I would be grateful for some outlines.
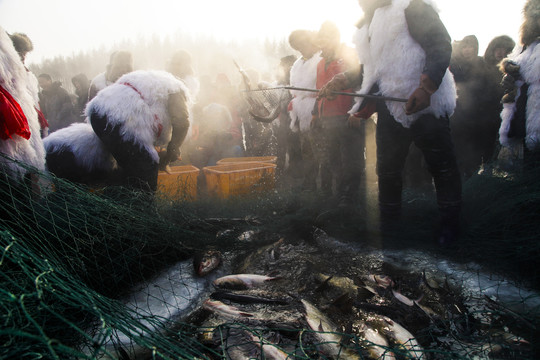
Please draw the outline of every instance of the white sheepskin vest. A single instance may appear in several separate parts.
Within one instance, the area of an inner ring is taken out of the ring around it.
[[[509,58],[520,65],[520,71],[523,81],[516,82],[516,86],[521,86],[525,81],[529,86],[527,94],[522,94],[519,92],[517,97],[523,96],[527,96],[526,123],[526,131],[525,144],[528,149],[532,151],[536,151],[540,150],[540,46],[538,41],[528,46],[525,51],[521,52],[521,47],[516,48]],[[502,123],[499,132],[499,138],[501,145],[510,146],[516,141],[520,141],[520,139],[508,139],[508,133],[511,121],[516,111],[516,102],[504,104],[501,114]]]
[[[170,73],[163,71],[147,71],[139,70],[124,75],[113,84],[100,91],[89,103],[86,108],[86,114],[89,118],[91,113],[95,112],[101,116],[106,115],[110,126],[120,125],[122,139],[126,141],[133,141],[149,152],[157,163],[159,159],[154,146],[168,145],[172,135],[172,129],[168,112],[168,96],[173,93],[182,92],[189,98],[189,91],[182,81],[177,79]]]
[[[292,100],[292,110],[290,111],[291,123],[291,128],[293,131],[297,120],[300,132],[306,132],[310,129],[310,125],[312,117],[311,113],[314,107],[316,100],[317,93],[309,92],[305,91],[291,90],[291,93],[294,98]],[[295,61],[290,72],[290,85],[296,87],[316,89],[317,65],[322,59],[319,52],[306,61],[301,57]]]
[[[391,5],[379,8],[375,12],[371,22],[356,30],[353,40],[357,48],[360,63],[364,64],[364,79],[359,94],[367,94],[374,84],[378,84],[380,91],[378,95],[408,99],[414,90],[418,88],[426,59],[425,52],[417,42],[410,36],[404,12],[412,0],[393,0]],[[405,127],[409,128],[414,121],[424,114],[430,113],[438,117],[452,115],[455,108],[457,95],[454,79],[448,68],[439,88],[431,97],[431,106],[413,115],[405,115],[405,104],[401,102],[386,101],[386,105],[394,118]],[[363,100],[360,96],[349,113],[357,112]],[[423,1],[431,5],[431,1],[425,0]]]
[[[28,84],[29,75],[20,58],[13,46],[12,41],[3,28],[0,27],[0,84],[11,94],[21,107],[27,119],[31,134],[29,141],[16,135],[12,135],[13,139],[0,140],[0,151],[10,157],[41,170],[45,170],[45,152],[40,132],[40,128],[37,113],[34,107],[34,96],[37,94],[31,94],[31,90],[32,86]],[[17,178],[21,178],[28,171],[8,160],[0,158],[0,161],[5,165],[11,176]]]
[[[103,144],[93,130],[91,124],[87,123],[74,123],[69,126],[58,130],[52,133],[44,139],[44,145],[47,153],[51,153],[63,151],[69,151],[74,154],[77,165],[88,172],[96,170],[106,171],[115,169],[117,165],[115,160],[109,152],[104,148]]]

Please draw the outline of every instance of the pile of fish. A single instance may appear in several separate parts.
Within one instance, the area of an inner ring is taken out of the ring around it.
[[[487,300],[485,307],[470,308],[460,289],[435,273],[422,269],[416,272],[407,271],[388,261],[381,252],[340,243],[318,230],[311,241],[281,239],[266,246],[237,254],[221,254],[215,249],[194,261],[195,271],[200,276],[207,276],[226,260],[231,273],[216,278],[212,283],[213,288],[200,307],[183,320],[199,328],[198,339],[205,347],[205,358],[210,359],[441,359],[450,357],[507,358],[530,358],[530,344],[524,338],[514,335],[506,325],[511,315],[500,312],[495,315]]]

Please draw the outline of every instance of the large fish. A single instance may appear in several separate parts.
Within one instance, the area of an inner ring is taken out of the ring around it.
[[[290,359],[289,354],[288,354],[279,348],[274,344],[268,341],[253,334],[250,334],[251,338],[257,345],[262,351],[264,355],[264,359],[273,360],[283,360]]]
[[[362,332],[365,341],[365,345],[370,356],[375,359],[388,360],[396,360],[394,353],[388,349],[389,345],[387,340],[379,331],[379,330],[367,325],[366,323],[363,323],[360,329]]]
[[[424,351],[414,336],[409,331],[399,324],[386,316],[378,315],[377,316],[369,317],[367,321],[387,337],[391,339],[393,343],[394,343],[407,352],[406,357],[412,359],[420,359],[425,358]]]
[[[306,313],[305,317],[309,327],[313,330],[315,335],[320,343],[319,347],[323,353],[336,359],[348,359],[353,360],[360,359],[360,356],[342,345],[342,337],[337,333],[338,331],[337,326],[313,305],[307,301],[302,299],[301,301],[305,309]]]
[[[242,317],[253,317],[254,315],[250,313],[242,311],[237,308],[233,306],[227,305],[220,301],[208,299],[203,302],[202,307],[207,310],[211,311],[229,319],[236,319]]]
[[[359,290],[359,286],[356,285],[352,279],[345,277],[334,276],[330,276],[320,273],[315,275],[315,280],[321,284],[317,287],[320,289],[326,286],[342,291],[342,293],[347,293],[351,298],[355,299],[358,295]]]
[[[246,289],[258,286],[260,286],[266,282],[278,279],[281,277],[275,277],[263,275],[251,274],[234,274],[232,275],[227,275],[214,280],[213,285],[218,288],[239,289]]]

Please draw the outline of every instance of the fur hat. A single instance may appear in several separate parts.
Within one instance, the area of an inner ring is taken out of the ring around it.
[[[18,52],[23,60],[26,54],[34,49],[33,44],[29,37],[26,34],[22,33],[14,33],[9,35],[13,43],[14,48]]]
[[[540,15],[540,0],[528,0],[525,5],[523,9],[524,22],[521,27],[521,41],[524,46],[528,46],[537,39],[540,35],[540,27],[539,23]]]
[[[297,59],[296,56],[292,55],[287,55],[289,56],[285,56],[280,59],[280,65],[284,67],[291,67]]]

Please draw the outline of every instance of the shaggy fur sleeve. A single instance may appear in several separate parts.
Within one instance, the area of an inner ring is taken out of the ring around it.
[[[426,54],[426,62],[424,72],[438,87],[449,65],[452,51],[451,38],[447,30],[433,7],[420,0],[413,0],[405,11],[406,20],[411,36],[422,47]]]
[[[189,127],[189,114],[186,97],[183,92],[178,92],[169,95],[168,104],[168,110],[171,122],[172,130],[172,137],[167,147],[167,152],[168,162],[174,162],[180,153],[180,148],[187,134]]]

